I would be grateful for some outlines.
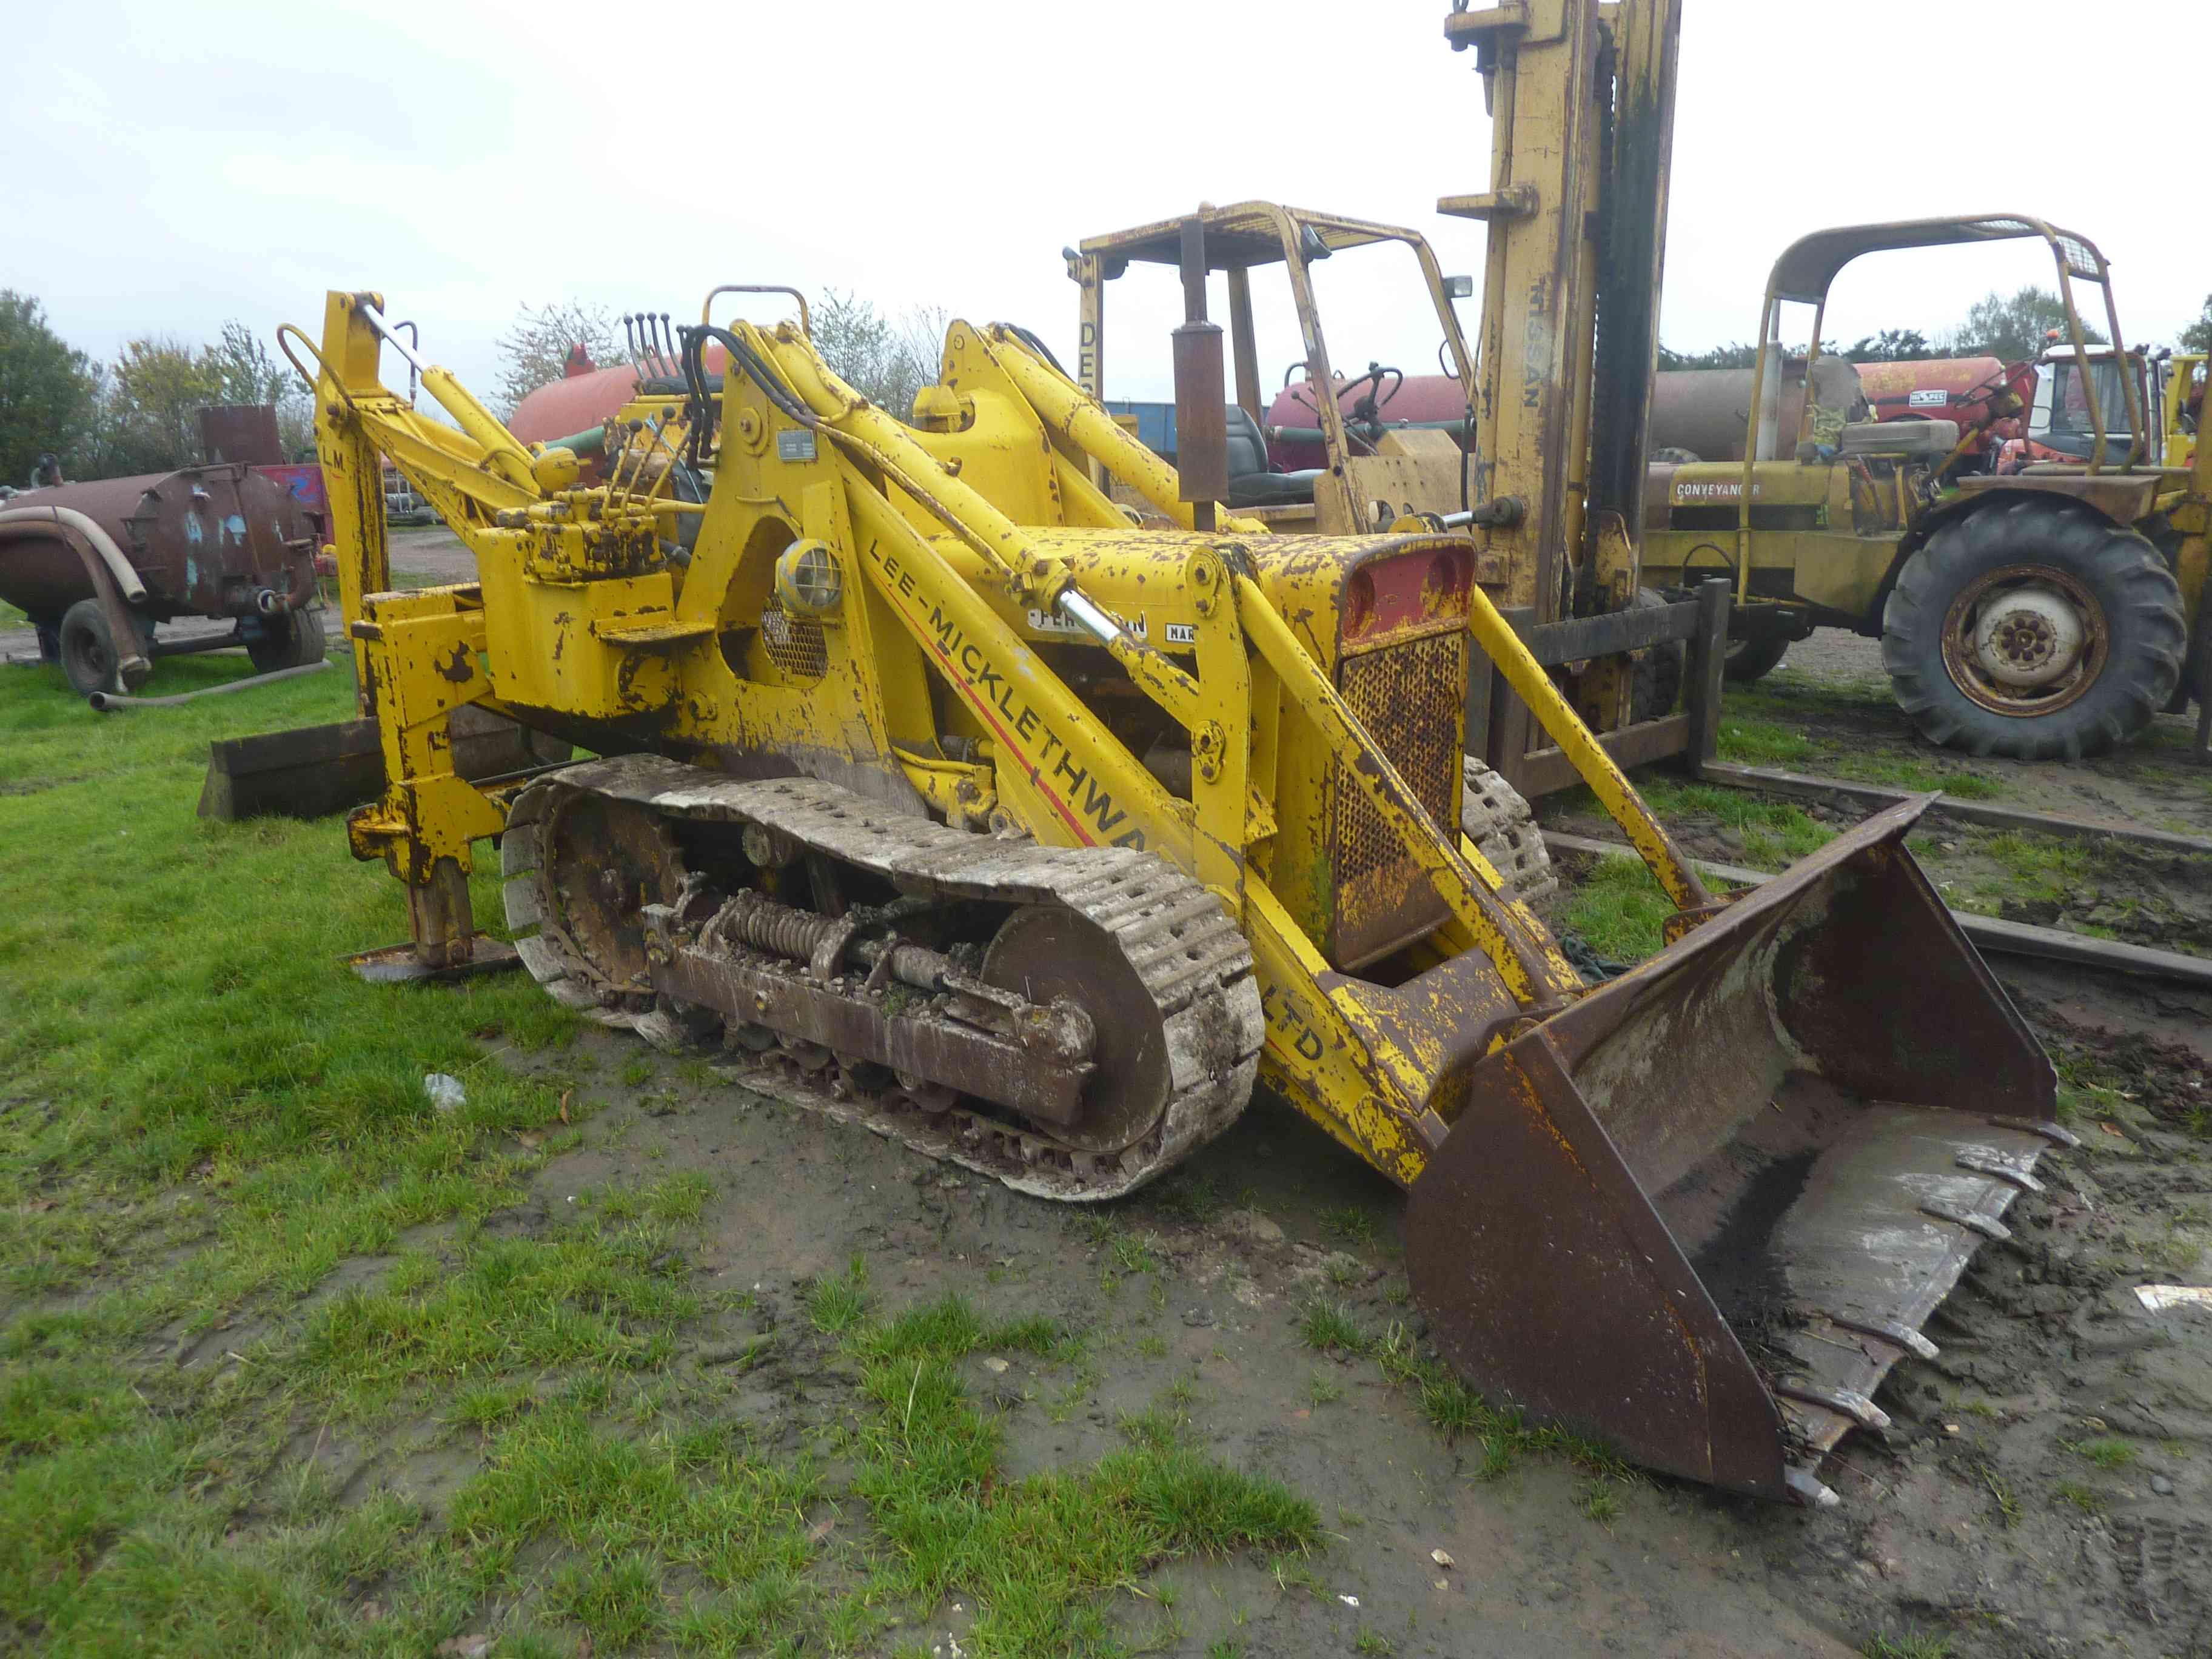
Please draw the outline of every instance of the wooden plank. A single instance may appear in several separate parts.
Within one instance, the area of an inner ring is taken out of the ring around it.
[[[1684,757],[1692,775],[1704,778],[1717,756],[1718,731],[1723,706],[1727,635],[1733,595],[1728,580],[1716,578],[1699,583],[1695,592],[1700,612],[1700,627],[1690,636],[1686,651],[1683,704],[1692,723],[1692,735]]]
[[[2159,850],[2192,854],[2212,854],[2212,840],[2128,825],[2114,825],[1974,802],[1939,794],[1929,814],[1951,822],[2002,830],[2026,830],[2083,840],[2120,839]],[[1878,810],[1912,798],[1909,793],[1844,781],[1716,762],[1703,767],[1702,775],[1707,781],[1759,792],[1820,800],[1826,804]]]
[[[1952,915],[1967,938],[1983,952],[2023,956],[2212,988],[2212,959],[2097,939],[2058,929],[2015,922],[1954,909]],[[1638,857],[1627,844],[1545,830],[1544,842],[1553,850],[1610,857]],[[1692,860],[1692,866],[1700,874],[1742,886],[1758,885],[1771,878],[1771,873],[1709,860]]]
[[[231,822],[258,816],[321,817],[376,798],[383,791],[383,763],[376,723],[366,719],[210,743],[210,763],[197,812],[201,818]]]
[[[1667,605],[1630,609],[1516,629],[1537,662],[1547,666],[1644,648],[1652,645],[1691,638],[1698,628],[1701,612],[1695,600]]]
[[[1683,752],[1693,738],[1691,716],[1677,713],[1601,734],[1599,741],[1623,769],[1629,769]],[[1571,787],[1583,781],[1569,757],[1556,747],[1547,747],[1522,756],[1519,769],[1522,779],[1515,786],[1523,796],[1532,798]]]
[[[380,753],[380,743],[375,720],[358,720],[226,740],[211,744],[211,755],[220,751],[224,767],[234,773],[246,773],[292,764],[331,762]]]

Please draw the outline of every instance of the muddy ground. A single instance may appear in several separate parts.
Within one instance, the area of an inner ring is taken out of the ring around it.
[[[617,1188],[678,1167],[708,1170],[716,1188],[692,1262],[702,1289],[758,1288],[740,1332],[697,1331],[696,1352],[722,1362],[761,1334],[781,1337],[769,1360],[746,1373],[734,1409],[771,1441],[796,1449],[835,1408],[836,1359],[805,1320],[805,1286],[861,1256],[885,1305],[916,1304],[957,1289],[994,1314],[1047,1313],[1089,1334],[1088,1358],[1073,1370],[1017,1355],[970,1360],[971,1383],[1006,1430],[1010,1474],[1091,1460],[1121,1443],[1121,1414],[1163,1407],[1187,1415],[1197,1443],[1317,1499],[1332,1536],[1287,1584],[1254,1560],[1174,1568],[1115,1601],[1128,1638],[1155,1651],[1198,1656],[1224,1638],[1249,1653],[1815,1655],[1886,1650],[1975,1656],[2208,1653],[2212,1633],[2212,1314],[2145,1312],[2134,1285],[2204,1280],[2212,997],[2021,975],[2014,993],[2063,1060],[2083,1150],[2045,1160],[2048,1191],[2014,1207],[2015,1245],[1985,1249],[1930,1330],[1942,1354],[1900,1367],[1881,1392],[1893,1429],[1852,1440],[1828,1470],[1843,1506],[1820,1514],[1726,1496],[1662,1477],[1595,1478],[1555,1453],[1531,1453],[1492,1475],[1477,1444],[1440,1432],[1370,1358],[1331,1358],[1305,1345],[1299,1316],[1316,1303],[1341,1307],[1370,1334],[1419,1322],[1406,1299],[1399,1195],[1282,1104],[1262,1099],[1173,1181],[1100,1213],[1027,1199],[658,1058],[652,1082],[590,1091],[609,1104],[499,1227],[550,1229],[582,1189]],[[467,1471],[465,1457],[397,1465],[367,1452],[349,1491],[392,1481],[434,1502]],[[641,1052],[631,1039],[593,1036],[583,1065],[610,1079]],[[963,1618],[951,1606],[884,1642],[957,1639]]]
[[[2196,713],[2158,715],[2147,732],[2118,752],[2076,763],[2028,763],[1951,755],[1922,743],[1889,700],[1878,641],[1827,628],[1791,647],[1783,664],[1749,690],[1762,708],[1769,697],[1805,702],[1793,723],[1813,742],[1816,757],[1855,752],[1917,758],[1938,772],[1973,776],[1994,787],[1992,802],[2100,823],[2139,825],[2203,836],[2212,831],[2212,771],[2188,759]],[[1823,710],[1814,708],[1810,700],[1831,690],[1844,694]]]

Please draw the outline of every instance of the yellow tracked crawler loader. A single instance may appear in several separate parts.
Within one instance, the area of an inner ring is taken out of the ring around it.
[[[1751,894],[1715,901],[1474,581],[1464,535],[1271,536],[1186,490],[1018,329],[955,325],[911,426],[869,404],[830,372],[799,321],[686,329],[677,391],[644,395],[616,428],[604,485],[579,489],[570,451],[526,449],[452,379],[392,335],[375,294],[331,293],[315,362],[318,433],[363,707],[380,722],[389,787],[348,827],[356,855],[383,860],[410,893],[414,969],[457,970],[484,959],[465,888],[474,842],[499,836],[515,948],[556,997],[657,1042],[720,1044],[752,1086],[1048,1198],[1097,1200],[1132,1191],[1221,1133],[1262,1085],[1409,1190],[1409,1267],[1437,1347],[1480,1389],[1662,1470],[1757,1494],[1833,1501],[1816,1471],[1844,1432],[1886,1421],[1869,1397],[2002,1217],[2052,1140],[2053,1076],[2033,1041],[1902,845],[1917,807],[1884,813]],[[1593,989],[1458,830],[1469,641],[1496,664],[1613,811],[1680,909],[1662,955]],[[378,455],[388,454],[476,553],[477,582],[389,592]],[[604,757],[504,784],[453,773],[448,717],[474,702]],[[429,419],[379,379],[384,344],[407,356],[460,429]],[[1091,483],[1097,461],[1181,528],[1141,531]]]

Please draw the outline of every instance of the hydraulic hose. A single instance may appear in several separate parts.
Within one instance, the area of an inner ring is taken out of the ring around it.
[[[145,584],[109,534],[97,521],[76,509],[58,506],[0,507],[0,536],[16,531],[16,526],[40,527],[50,533],[55,526],[74,532],[85,539],[109,572],[125,597],[134,603],[145,599]]]
[[[91,693],[88,699],[91,708],[100,713],[121,712],[131,709],[180,706],[204,697],[220,696],[324,672],[332,665],[327,658],[320,661],[279,670],[187,693],[158,697],[143,698],[100,691]]]
[[[1072,379],[1046,343],[1032,331],[1017,324],[1000,322],[993,325],[1006,331],[1065,377]]]

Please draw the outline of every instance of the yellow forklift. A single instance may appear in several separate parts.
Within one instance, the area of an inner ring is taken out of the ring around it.
[[[1440,210],[1489,226],[1478,352],[1463,334],[1454,303],[1472,295],[1470,279],[1446,275],[1426,239],[1405,227],[1259,201],[1216,207],[1085,240],[1063,254],[1081,296],[1076,377],[1094,397],[1106,397],[1108,295],[1133,266],[1182,272],[1184,226],[1201,227],[1208,270],[1224,279],[1235,397],[1228,405],[1228,506],[1279,532],[1339,534],[1418,527],[1455,530],[1474,542],[1476,580],[1620,765],[1709,753],[1719,695],[1705,641],[1715,628],[1718,596],[1668,603],[1639,576],[1637,538],[1662,262],[1680,7],[1674,3],[1603,9],[1573,0],[1533,5],[1454,9],[1445,32],[1454,48],[1474,51],[1496,128],[1489,190],[1443,199]],[[1402,249],[1399,273],[1418,273],[1423,306],[1434,315],[1438,365],[1460,386],[1456,419],[1389,420],[1395,368],[1342,376],[1331,358],[1313,278],[1320,263],[1370,247]],[[1576,785],[1579,775],[1501,678],[1479,668],[1468,688],[1469,775],[1527,799]],[[1290,381],[1313,416],[1322,465],[1286,472],[1269,467],[1261,349],[1254,272],[1282,273],[1300,341]]]

